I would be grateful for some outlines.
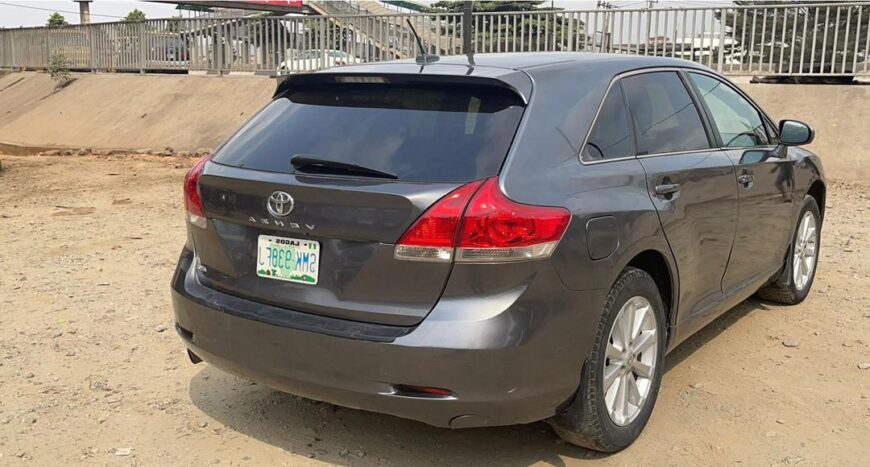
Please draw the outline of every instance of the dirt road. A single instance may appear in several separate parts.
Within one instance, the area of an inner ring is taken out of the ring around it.
[[[242,381],[203,364],[191,366],[173,329],[168,282],[184,238],[181,180],[192,160],[146,156],[92,157],[0,157],[0,335],[0,465],[98,464],[103,465],[316,465],[579,465],[594,461],[609,464],[789,464],[866,465],[870,456],[870,369],[860,369],[870,362],[870,185],[831,183],[819,274],[809,299],[798,307],[782,307],[750,299],[689,340],[668,357],[662,392],[650,423],[640,440],[621,454],[602,456],[559,442],[544,423],[499,428],[449,431],[410,421],[303,400]]]

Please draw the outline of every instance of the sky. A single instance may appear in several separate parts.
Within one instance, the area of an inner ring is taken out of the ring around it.
[[[56,11],[63,15],[70,24],[79,24],[78,3],[71,0],[56,0],[52,1],[36,0],[0,0],[0,27],[43,26],[51,14]],[[159,4],[141,1],[119,0],[97,0],[92,2],[90,7],[92,22],[118,21],[136,7],[145,13],[147,18],[155,18],[168,17],[179,14],[174,5]]]
[[[56,11],[63,15],[70,24],[79,24],[78,4],[72,0],[0,0],[0,27],[43,26],[51,14]],[[94,0],[90,6],[92,22],[118,21],[135,8],[144,12],[147,18],[164,18],[179,14],[174,5],[154,3],[143,1],[119,0]],[[681,6],[692,7],[730,3],[724,0],[691,1],[685,0],[659,0],[656,6],[662,8]],[[554,1],[555,6],[567,9],[594,9],[597,2],[593,0],[576,0],[574,1]],[[645,6],[647,2],[642,0],[609,0],[615,6],[623,8],[636,8]]]

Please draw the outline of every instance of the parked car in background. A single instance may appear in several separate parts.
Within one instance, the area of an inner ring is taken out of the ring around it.
[[[337,66],[341,66],[359,63],[359,60],[354,56],[346,52],[330,49],[314,49],[303,51],[288,49],[285,56],[289,59],[280,63],[278,72],[291,71],[310,71]]]
[[[673,58],[563,53],[525,53],[446,57],[424,67],[412,60],[363,65],[286,76],[270,103],[211,156],[200,161],[185,178],[188,237],[171,284],[177,329],[195,363],[201,360],[272,388],[335,404],[391,414],[451,429],[548,421],[562,438],[577,445],[608,452],[624,449],[640,435],[655,405],[668,352],[724,312],[752,295],[792,305],[804,301],[814,282],[827,190],[819,157],[800,147],[814,140],[813,129],[796,120],[773,121],[737,86],[704,66]]]
[[[160,66],[188,66],[189,57],[187,43],[181,38],[174,36],[161,36],[156,35],[148,37],[149,52],[147,56],[149,65],[157,67]]]

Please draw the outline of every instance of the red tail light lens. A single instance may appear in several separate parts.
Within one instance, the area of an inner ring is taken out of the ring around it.
[[[499,188],[497,177],[486,180],[470,202],[463,217],[456,256],[457,261],[495,261],[529,259],[549,256],[566,230],[570,219],[570,212],[563,208],[527,205],[514,202],[506,197]]]
[[[466,184],[455,190],[427,210],[399,241],[394,256],[399,259],[437,261],[449,261],[455,257],[456,261],[479,262],[512,261],[549,257],[564,234],[570,221],[570,212],[563,208],[526,205],[509,200],[500,190],[497,177]]]
[[[432,206],[409,228],[398,242],[395,252],[395,257],[401,259],[409,259],[425,261],[450,261],[455,247],[461,216],[472,196],[483,182],[479,180],[462,186],[442,198]]]
[[[185,176],[184,183],[185,204],[189,222],[193,225],[202,228],[206,228],[207,222],[205,217],[202,199],[199,187],[199,179],[207,162],[211,159],[211,154],[199,160],[188,172]]]

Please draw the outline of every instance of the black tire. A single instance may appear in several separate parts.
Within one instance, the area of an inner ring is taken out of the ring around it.
[[[801,209],[795,223],[794,231],[782,271],[775,281],[761,288],[756,294],[760,298],[766,300],[788,305],[794,305],[802,302],[808,295],[812,287],[817,269],[819,256],[822,221],[819,209],[816,201],[812,196],[806,195]],[[793,257],[797,242],[797,238],[801,222],[807,212],[814,216],[816,228],[815,239],[815,261],[808,281],[802,289],[798,288],[794,279]]]
[[[581,382],[573,400],[559,413],[548,421],[560,437],[571,444],[603,452],[617,452],[627,447],[636,440],[647,423],[656,400],[661,381],[666,340],[664,307],[657,287],[651,276],[642,270],[629,267],[622,272],[609,292],[597,329],[596,340],[592,353],[583,366]],[[631,422],[624,426],[617,425],[611,418],[605,404],[605,390],[603,386],[603,374],[607,359],[606,352],[613,324],[624,304],[637,295],[645,298],[653,308],[656,323],[657,347],[653,375],[646,400],[640,410]]]

